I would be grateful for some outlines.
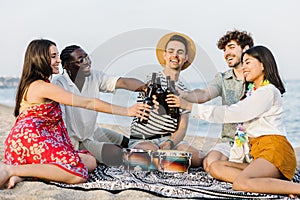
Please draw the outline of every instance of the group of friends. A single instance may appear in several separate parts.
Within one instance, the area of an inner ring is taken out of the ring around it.
[[[245,31],[234,30],[228,32],[219,39],[217,45],[224,53],[224,59],[230,69],[224,72],[217,73],[206,89],[188,90],[179,74],[191,65],[195,56],[195,44],[187,35],[175,32],[162,36],[157,45],[156,53],[163,70],[156,72],[163,88],[167,87],[166,77],[169,76],[176,84],[179,95],[169,94],[165,100],[170,107],[179,107],[180,116],[176,118],[158,112],[158,102],[154,99],[154,107],[141,103],[151,76],[152,71],[144,82],[137,79],[109,75],[91,68],[91,59],[82,47],[75,45],[68,46],[59,53],[55,43],[46,39],[39,39],[31,41],[26,50],[21,78],[17,92],[14,113],[16,121],[5,141],[4,161],[0,165],[0,188],[11,188],[24,179],[31,178],[74,184],[86,182],[90,172],[96,168],[99,162],[111,166],[118,166],[122,164],[122,148],[150,150],[154,151],[161,149],[192,152],[191,167],[201,167],[217,179],[233,183],[233,189],[250,192],[296,195],[300,193],[300,184],[291,182],[296,169],[296,158],[293,148],[287,139],[282,119],[283,108],[282,97],[285,90],[272,52],[266,46],[255,46],[251,35]],[[184,140],[188,128],[189,115],[210,122],[223,124],[221,137],[218,143],[206,154]],[[97,126],[97,112],[134,117],[130,127],[130,138],[112,130]],[[137,103],[129,107],[124,107],[108,103],[99,99],[99,92],[107,92],[114,93],[119,88],[139,92]],[[217,97],[222,97],[222,106],[202,104]],[[148,123],[139,123],[140,118],[147,118]],[[59,64],[63,66],[63,73],[59,75]],[[149,114],[143,115],[145,109]],[[53,74],[58,74],[51,80]]]

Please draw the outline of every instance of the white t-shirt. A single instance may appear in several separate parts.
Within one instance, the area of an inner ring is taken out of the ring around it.
[[[91,70],[90,76],[86,77],[81,93],[79,90],[69,77],[66,71],[61,75],[55,76],[52,81],[55,84],[74,94],[83,96],[91,98],[99,98],[100,92],[114,93],[117,80],[121,77],[107,75],[101,71]],[[83,141],[87,139],[92,139],[94,132],[96,128],[97,118],[98,112],[95,111],[77,107],[67,106],[60,104],[62,111],[63,115],[63,119],[66,125],[68,133],[72,140],[74,139],[77,141]]]
[[[209,105],[193,104],[191,115],[194,117],[202,119],[212,123],[235,123],[244,122],[244,126],[249,137],[258,137],[264,135],[281,135],[286,136],[286,132],[282,120],[283,107],[282,102],[282,98],[279,90],[272,84],[268,84],[268,85],[261,87],[254,91],[252,95],[237,103],[229,106],[213,106]]]

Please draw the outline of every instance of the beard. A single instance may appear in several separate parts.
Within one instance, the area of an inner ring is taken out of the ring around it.
[[[238,66],[242,63],[240,61],[238,62],[236,62],[232,64],[228,64],[228,67],[233,68],[239,67]]]

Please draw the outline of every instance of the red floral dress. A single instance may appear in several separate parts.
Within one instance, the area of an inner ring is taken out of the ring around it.
[[[88,171],[86,167],[82,162],[76,150],[74,148],[67,133],[62,117],[62,113],[58,102],[49,102],[41,104],[32,106],[20,113],[5,142],[4,161],[5,164],[13,165],[34,164],[53,164],[73,174],[84,178],[88,178]]]

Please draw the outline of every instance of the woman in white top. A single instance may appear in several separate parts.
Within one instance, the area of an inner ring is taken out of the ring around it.
[[[233,105],[227,106],[217,106],[193,104],[173,95],[169,96],[168,101],[176,106],[192,111],[192,116],[214,123],[238,123],[239,127],[239,131],[246,135],[249,139],[250,145],[250,153],[253,159],[250,163],[238,163],[230,161],[217,161],[212,164],[209,171],[214,178],[233,183],[233,189],[251,192],[277,194],[300,194],[300,185],[296,183],[290,182],[294,175],[296,167],[296,159],[294,151],[290,143],[287,141],[285,129],[282,123],[282,94],[286,91],[280,78],[275,60],[270,50],[263,46],[255,46],[244,52],[242,56],[242,66],[244,75],[247,82],[250,82],[246,98]],[[237,143],[243,143],[243,138],[234,142]]]

